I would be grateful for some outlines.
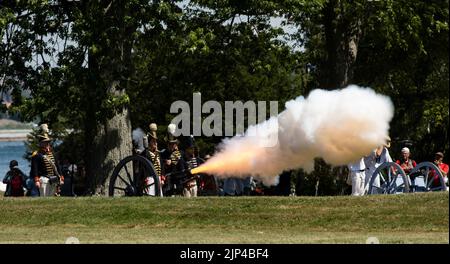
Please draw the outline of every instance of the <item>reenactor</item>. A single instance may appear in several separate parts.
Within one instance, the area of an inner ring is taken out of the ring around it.
[[[163,166],[163,170],[165,175],[169,175],[174,172],[178,172],[183,170],[183,163],[181,162],[182,154],[179,148],[179,142],[178,138],[174,135],[176,127],[175,124],[170,124],[167,130],[167,134],[165,140],[167,144],[167,148],[162,152]],[[175,175],[171,176],[167,176],[165,180],[166,180],[165,191],[166,195],[172,195],[177,194],[179,189],[181,192],[181,187],[178,180],[177,180]]]
[[[39,196],[43,197],[50,196],[59,196],[60,185],[64,184],[64,176],[60,174],[59,170],[57,167],[55,158],[53,154],[52,148],[50,143],[51,141],[46,130],[44,129],[42,134],[38,135],[39,143],[39,150],[34,152],[32,155],[31,164],[31,170],[30,177],[34,178],[35,187],[39,192]]]
[[[184,163],[184,168],[190,170],[199,166],[203,162],[196,154],[196,148],[193,136],[189,136],[191,137],[187,137],[185,149],[183,157]],[[198,187],[197,180],[199,179],[199,175],[195,175],[184,181],[183,188],[183,196],[188,197],[197,197]]]
[[[148,149],[146,153],[147,158],[151,161],[154,167],[156,173],[159,178],[161,183],[160,190],[161,191],[161,187],[164,183],[164,179],[161,176],[161,162],[160,153],[158,148],[157,126],[154,122],[149,125],[150,132],[147,136],[148,140]],[[144,193],[148,195],[155,195],[155,186],[153,177],[148,176],[145,180],[146,187],[144,189]]]

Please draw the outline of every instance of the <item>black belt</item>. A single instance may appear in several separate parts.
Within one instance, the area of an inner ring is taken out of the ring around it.
[[[42,175],[44,176],[40,176],[40,177],[44,177],[49,178],[53,176],[53,177],[58,175]],[[59,177],[60,176],[58,176],[58,177]]]

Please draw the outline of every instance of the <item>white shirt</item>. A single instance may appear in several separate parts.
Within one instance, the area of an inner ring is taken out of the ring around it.
[[[364,158],[362,158],[357,161],[356,161],[353,163],[348,164],[348,167],[350,171],[360,171],[365,170],[366,167],[364,162]]]
[[[376,167],[377,167],[386,162],[392,162],[392,158],[390,156],[388,149],[385,147],[384,147],[381,154],[380,153],[380,157],[376,158]]]
[[[387,148],[385,147],[384,147],[379,157],[376,156],[376,150],[372,151],[368,157],[364,158],[366,167],[369,168],[376,168],[380,166],[382,164],[386,162],[392,162],[392,159]]]

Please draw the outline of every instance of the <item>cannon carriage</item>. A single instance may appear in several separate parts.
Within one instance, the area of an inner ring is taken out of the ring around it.
[[[109,188],[109,196],[162,196],[161,184],[160,180],[152,163],[149,158],[145,154],[145,150],[141,153],[137,153],[122,159],[113,171],[110,179]]]
[[[370,195],[373,194],[396,194],[400,193],[423,192],[442,191],[446,191],[447,188],[444,177],[436,165],[430,162],[424,162],[420,163],[407,175],[402,168],[397,164],[393,162],[385,162],[376,169],[371,176],[366,186],[366,193]]]
[[[201,175],[192,175],[188,169],[179,170],[164,174],[167,183],[163,185],[159,176],[158,175],[149,155],[147,138],[143,137],[143,150],[137,151],[132,155],[122,159],[114,169],[109,182],[109,196],[141,196],[162,197],[164,193],[170,195],[174,194],[176,195],[181,194],[184,183],[193,179],[197,179]]]
[[[181,194],[184,183],[200,177],[199,175],[192,175],[188,169],[165,174],[165,176],[167,183],[163,187],[160,179],[157,175],[155,168],[145,152],[144,150],[143,153],[137,153],[121,160],[114,170],[110,179],[109,190],[109,196],[145,196],[162,197],[164,193],[171,195],[172,194]]]

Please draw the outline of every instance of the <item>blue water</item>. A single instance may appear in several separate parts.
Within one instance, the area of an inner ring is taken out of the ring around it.
[[[9,165],[10,161],[14,159],[18,161],[20,169],[28,176],[30,169],[30,163],[26,159],[22,158],[26,151],[25,144],[24,146],[24,141],[15,141],[13,142],[0,142],[0,179],[4,179],[3,178],[9,169]]]

